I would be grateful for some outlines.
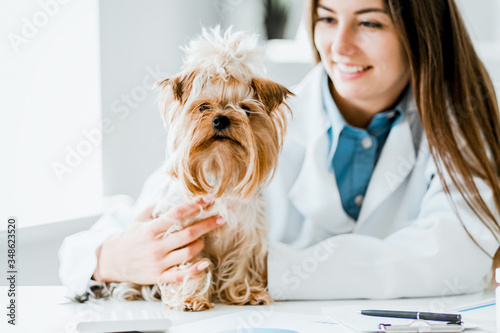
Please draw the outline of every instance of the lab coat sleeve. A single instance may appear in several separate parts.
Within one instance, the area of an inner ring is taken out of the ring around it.
[[[359,234],[346,234],[334,236],[304,250],[296,250],[285,244],[276,242],[271,244],[268,259],[268,285],[271,295],[277,300],[334,299],[351,298],[387,298],[441,296],[481,291],[488,285],[491,279],[492,257],[498,247],[498,242],[490,231],[480,222],[454,187],[449,185],[456,206],[464,225],[458,219],[442,188],[433,163],[429,163],[426,170],[432,177],[427,191],[421,203],[419,216],[405,227],[400,229],[383,239]],[[491,190],[482,180],[476,180],[479,191],[490,209],[495,212]],[[471,240],[468,233],[472,235],[482,249]]]
[[[134,206],[121,206],[104,214],[90,229],[75,234],[67,237],[63,241],[59,251],[59,256],[60,264],[59,275],[62,282],[69,290],[72,296],[82,295],[87,291],[91,283],[91,279],[97,265],[97,250],[108,238],[121,232],[128,224],[132,222],[141,211],[158,201],[168,183],[167,177],[158,170],[147,179],[140,195]]]

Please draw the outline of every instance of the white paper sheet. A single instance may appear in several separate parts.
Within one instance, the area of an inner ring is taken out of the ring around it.
[[[266,332],[258,329],[266,328],[270,329],[273,328],[278,330],[268,332],[272,333],[277,332],[290,333],[294,332],[307,333],[346,333],[347,331],[335,322],[325,316],[319,315],[308,315],[295,313],[277,312],[270,309],[262,310],[251,310],[217,317],[177,326],[171,328],[166,332],[171,333],[189,333],[193,332],[216,333],[221,333],[228,330],[235,333],[249,333]],[[289,330],[293,332],[285,331]]]

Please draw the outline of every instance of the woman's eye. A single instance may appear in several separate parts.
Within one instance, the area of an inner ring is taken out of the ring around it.
[[[330,17],[319,17],[317,20],[317,22],[321,22],[329,24],[335,23],[337,21],[334,18]]]
[[[373,28],[381,28],[382,26],[381,24],[373,22],[372,22],[365,21],[361,22],[361,26],[362,25],[366,27]]]
[[[210,105],[205,103],[203,104],[201,104],[198,108],[199,111],[202,112],[206,111],[206,110],[210,109]]]
[[[248,117],[250,114],[250,108],[247,106],[242,106],[242,109],[245,110],[245,111]]]

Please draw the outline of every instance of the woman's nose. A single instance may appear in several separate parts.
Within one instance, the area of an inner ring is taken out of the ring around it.
[[[355,31],[353,31],[351,27],[347,26],[339,26],[334,37],[335,38],[332,44],[332,48],[333,54],[348,56],[353,55],[357,49],[357,45],[356,45],[358,37]]]

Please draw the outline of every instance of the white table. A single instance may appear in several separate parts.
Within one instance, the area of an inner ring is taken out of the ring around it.
[[[458,296],[446,296],[435,298],[401,299],[391,300],[348,300],[326,301],[300,301],[278,302],[269,306],[230,306],[218,305],[212,310],[195,313],[186,313],[169,310],[165,310],[173,323],[173,327],[169,329],[168,333],[192,332],[192,328],[185,328],[187,323],[199,323],[203,329],[197,332],[209,332],[220,327],[208,327],[208,325],[227,325],[230,320],[248,325],[259,325],[272,319],[282,318],[284,314],[293,315],[289,317],[300,320],[301,316],[312,315],[321,316],[327,321],[333,321],[322,314],[322,307],[358,305],[368,308],[372,306],[383,306],[388,309],[404,307],[435,312],[444,312],[489,299],[493,297],[492,291],[477,294]],[[16,314],[17,326],[7,325],[6,308],[8,300],[6,287],[0,287],[0,294],[2,313],[1,317],[0,332],[15,333],[72,333],[76,332],[76,323],[89,317],[93,311],[104,312],[154,310],[163,310],[160,302],[125,302],[111,301],[89,302],[82,304],[70,302],[66,297],[66,287],[58,286],[51,287],[41,286],[39,287],[17,287]],[[480,309],[463,313],[464,319],[473,318],[478,320],[483,326],[482,332],[495,332],[495,306],[491,306]],[[331,324],[326,324],[324,332],[347,332],[338,325]],[[210,318],[213,323],[206,323]]]

